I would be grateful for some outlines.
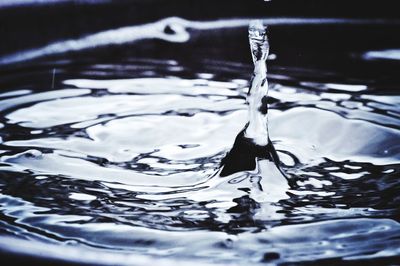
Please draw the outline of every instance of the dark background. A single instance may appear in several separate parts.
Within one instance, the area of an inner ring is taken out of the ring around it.
[[[207,21],[236,18],[341,18],[362,20],[366,23],[306,25],[277,25],[269,27],[269,34],[272,53],[277,54],[277,59],[269,63],[270,70],[276,74],[286,74],[303,80],[318,81],[319,76],[326,82],[338,80],[342,82],[367,84],[371,86],[379,84],[380,90],[397,91],[400,80],[398,73],[400,60],[375,60],[365,61],[361,57],[370,50],[400,49],[400,21],[397,1],[303,0],[274,0],[267,2],[260,0],[177,0],[55,1],[46,3],[17,5],[11,1],[4,2],[0,1],[0,57],[31,49],[41,48],[54,42],[78,38],[106,30],[154,22],[164,18],[175,16],[190,20]],[[142,40],[137,43],[103,47],[79,52],[73,52],[48,58],[52,64],[58,60],[69,61],[76,65],[83,63],[90,64],[85,58],[95,59],[99,62],[119,62],[125,58],[145,58],[170,59],[186,62],[191,65],[204,64],[203,59],[208,58],[251,65],[247,36],[247,28],[202,31],[192,34],[189,42],[181,43],[169,43],[159,40]],[[15,72],[25,73],[29,67],[36,67],[43,58],[8,65],[0,65],[0,86],[24,88],[28,85],[21,80],[13,78],[12,85],[8,76]],[[42,66],[43,75],[38,73],[34,78],[38,80],[46,80],[55,65]]]
[[[396,19],[400,17],[397,1],[361,1],[339,0],[330,1],[312,0],[274,0],[267,2],[260,0],[130,0],[119,0],[115,1],[64,1],[36,4],[10,5],[10,0],[0,5],[0,55],[32,47],[42,46],[52,41],[79,37],[86,34],[108,29],[154,21],[167,17],[176,16],[192,20],[213,20],[223,18],[254,17],[317,17],[387,19]],[[370,36],[371,41],[380,36]]]

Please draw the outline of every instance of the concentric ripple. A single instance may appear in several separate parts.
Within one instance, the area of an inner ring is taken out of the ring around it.
[[[93,262],[99,251],[103,252],[102,264],[146,262],[150,257],[161,261],[175,257],[193,263],[237,264],[274,262],[285,263],[327,260],[353,260],[396,257],[399,253],[400,226],[396,219],[400,199],[398,195],[400,163],[398,96],[376,95],[364,84],[323,83],[297,80],[283,83],[272,74],[270,80],[270,134],[289,180],[289,185],[275,189],[268,176],[261,178],[256,174],[262,168],[221,178],[215,176],[222,159],[247,120],[247,66],[237,65],[233,75],[228,68],[212,74],[206,69],[197,73],[179,75],[187,69],[185,65],[172,61],[160,66],[159,62],[150,60],[140,63],[145,71],[129,78],[112,78],[94,75],[95,70],[119,71],[117,65],[107,64],[86,65],[79,75],[68,73],[68,65],[63,69],[64,77],[53,90],[15,90],[1,94],[0,148],[2,232],[17,238],[35,240],[55,258],[63,247],[63,256],[73,260]],[[76,246],[88,253],[85,259],[76,255]],[[242,76],[236,73],[242,67]]]

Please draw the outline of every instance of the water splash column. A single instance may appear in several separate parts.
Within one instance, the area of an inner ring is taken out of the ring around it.
[[[267,73],[267,67],[266,62],[269,52],[269,44],[267,34],[267,27],[263,25],[262,20],[255,20],[250,22],[249,29],[249,42],[254,65],[254,69],[250,84],[247,100],[249,105],[248,120],[248,125],[245,131],[245,137],[253,140],[256,145],[265,146],[269,143],[268,130],[268,121],[267,114],[268,110],[267,101],[268,88]]]
[[[237,135],[234,145],[230,151],[222,161],[222,169],[219,176],[225,176],[242,171],[252,170],[256,169],[259,159],[264,159],[268,162],[272,162],[273,167],[279,170],[279,158],[269,138],[268,129],[268,119],[267,115],[268,111],[267,98],[268,91],[267,70],[266,62],[269,51],[269,45],[267,35],[267,29],[260,20],[256,20],[250,22],[249,31],[249,42],[254,65],[254,71],[250,82],[249,91],[247,96],[248,108],[248,122],[242,131]]]

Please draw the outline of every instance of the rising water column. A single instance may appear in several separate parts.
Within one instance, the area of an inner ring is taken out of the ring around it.
[[[256,169],[258,159],[265,159],[274,163],[278,168],[279,159],[275,150],[269,138],[268,129],[268,116],[267,95],[268,91],[267,70],[266,62],[269,51],[269,44],[267,34],[267,29],[260,20],[255,20],[250,22],[249,31],[249,40],[252,58],[254,65],[254,69],[250,84],[247,100],[248,104],[248,121],[243,130],[237,135],[234,145],[222,162],[222,169],[219,176],[227,176],[236,172]]]

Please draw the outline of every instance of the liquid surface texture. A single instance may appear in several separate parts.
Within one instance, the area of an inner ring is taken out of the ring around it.
[[[399,86],[388,70],[385,80],[374,80],[341,72],[341,67],[327,71],[298,67],[274,67],[275,54],[272,42],[268,73],[268,126],[260,139],[250,128],[245,136],[257,140],[255,144],[274,147],[279,160],[255,153],[257,167],[220,175],[221,162],[227,162],[237,146],[235,140],[250,118],[257,122],[265,107],[259,106],[255,117],[248,116],[247,96],[253,67],[247,44],[246,61],[205,57],[201,51],[189,58],[158,58],[156,52],[143,49],[144,57],[126,55],[102,46],[142,47],[152,44],[167,54],[181,45],[189,45],[214,31],[230,30],[245,40],[248,21],[190,22],[177,17],[155,22],[154,32],[147,32],[145,25],[96,33],[85,38],[61,42],[1,57],[0,132],[0,195],[2,246],[20,246],[21,252],[36,253],[46,250],[47,257],[61,257],[80,262],[129,265],[155,262],[162,266],[180,262],[184,265],[251,265],[332,262],[395,261],[400,255],[399,193],[400,149]],[[371,50],[345,54],[359,65],[374,64],[397,51]],[[271,25],[309,25],[314,21],[271,21]],[[143,30],[150,36],[138,43],[130,44]],[[223,53],[226,44],[215,43],[215,53]],[[114,51],[115,57],[104,57],[105,51]],[[10,65],[28,59],[26,64]],[[341,23],[326,19],[325,23]],[[391,56],[391,64],[399,58]],[[258,55],[253,53],[255,64]]]

